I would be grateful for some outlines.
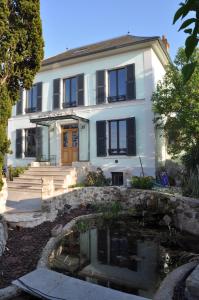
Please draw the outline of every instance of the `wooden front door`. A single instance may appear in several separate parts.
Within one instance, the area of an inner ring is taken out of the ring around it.
[[[75,161],[78,161],[78,128],[66,128],[68,129],[62,128],[62,150],[62,164],[70,164]]]

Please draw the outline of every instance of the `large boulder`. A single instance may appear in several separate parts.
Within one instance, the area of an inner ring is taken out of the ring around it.
[[[7,183],[5,178],[3,178],[3,186],[1,190],[0,191],[0,214],[3,214],[5,211],[6,203],[8,196],[8,192]]]
[[[5,249],[6,243],[8,236],[7,224],[6,223],[2,215],[0,215],[0,255],[1,257]]]

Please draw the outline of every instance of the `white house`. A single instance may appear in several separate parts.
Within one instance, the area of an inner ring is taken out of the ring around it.
[[[74,165],[90,163],[92,166],[101,167],[107,175],[120,176],[127,173],[137,175],[141,174],[140,157],[142,162],[145,174],[154,175],[157,164],[165,159],[165,151],[164,144],[159,143],[155,136],[151,98],[152,94],[155,89],[157,81],[161,79],[165,72],[165,67],[169,61],[166,39],[162,40],[158,37],[142,37],[127,35],[69,50],[44,60],[40,70],[35,79],[31,91],[21,91],[21,99],[13,109],[13,113],[8,123],[8,134],[11,141],[12,154],[8,155],[8,165],[19,166],[29,164],[33,161],[49,161],[53,164],[60,165],[70,164]]]

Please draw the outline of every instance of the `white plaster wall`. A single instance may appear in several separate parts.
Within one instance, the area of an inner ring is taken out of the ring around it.
[[[96,105],[96,70],[108,70],[114,68],[118,68],[130,64],[135,63],[136,81],[136,93],[137,99],[143,99],[145,95],[144,92],[144,65],[143,56],[144,50],[139,50],[126,53],[115,55],[110,57],[100,58],[91,61],[87,61],[76,64],[71,65],[60,68],[50,70],[43,72],[38,73],[35,78],[34,83],[41,82],[43,83],[43,98],[42,111],[52,111],[53,87],[53,80],[59,78],[63,79],[72,77],[78,74],[84,73],[84,79],[85,101],[85,106]],[[63,91],[63,82],[61,82],[61,91]],[[62,109],[63,97],[63,92],[62,94],[61,105]],[[15,108],[12,113],[15,114]],[[108,81],[106,86],[108,87]]]
[[[35,83],[41,81],[43,82],[43,111],[52,111],[53,85],[53,79],[60,78],[64,79],[79,74],[84,73],[85,77],[85,106],[73,108],[73,111],[79,115],[90,120],[90,159],[92,164],[96,166],[101,166],[109,177],[111,171],[122,171],[126,170],[131,175],[139,175],[141,171],[139,160],[140,155],[146,175],[154,175],[155,171],[155,135],[153,121],[153,113],[151,107],[151,97],[159,73],[163,73],[151,48],[146,49],[138,50],[109,57],[101,58],[90,61],[38,73],[35,79]],[[102,158],[96,157],[96,120],[108,120],[125,118],[136,117],[137,145],[137,157],[119,156],[109,156]],[[136,100],[114,103],[109,103],[96,105],[96,70],[116,68],[135,62],[136,80]],[[13,154],[8,156],[8,163],[15,165],[23,165],[29,163],[30,159],[17,160],[14,156],[15,152],[15,130],[18,128],[28,128],[34,126],[29,121],[29,115],[13,117],[9,121],[8,130],[12,145]],[[64,122],[57,122],[51,130],[51,140],[50,145],[51,151],[51,155],[56,155],[59,163],[61,159],[61,135],[60,137],[61,129],[60,125]],[[85,150],[88,142],[88,137],[85,130],[80,130],[80,146]],[[47,154],[48,150],[48,144],[47,140],[44,144],[43,154]],[[80,155],[80,159],[86,159],[85,151],[83,150]],[[44,136],[45,140],[47,136],[45,132]],[[114,162],[117,158],[118,163]],[[30,115],[39,115],[37,113]],[[62,105],[63,99],[60,100]],[[63,90],[63,82],[61,88]]]

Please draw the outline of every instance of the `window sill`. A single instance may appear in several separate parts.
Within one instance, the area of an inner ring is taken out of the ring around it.
[[[114,160],[119,159],[123,159],[136,158],[137,156],[138,155],[135,156],[131,155],[133,156],[128,155],[130,156],[124,155],[112,155],[110,156],[111,155],[103,157],[105,159],[110,159]]]

